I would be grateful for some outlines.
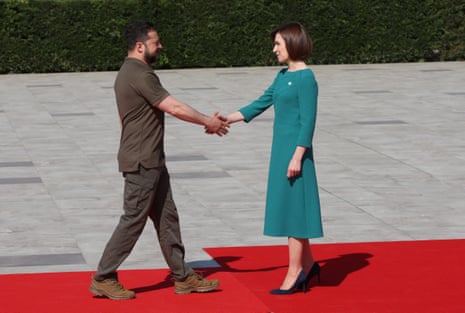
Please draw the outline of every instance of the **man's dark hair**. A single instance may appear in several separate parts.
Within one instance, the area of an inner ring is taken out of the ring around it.
[[[149,38],[147,34],[151,31],[157,31],[157,30],[154,24],[150,22],[138,21],[134,21],[129,24],[126,30],[126,39],[128,51],[134,49],[137,42],[145,42]]]

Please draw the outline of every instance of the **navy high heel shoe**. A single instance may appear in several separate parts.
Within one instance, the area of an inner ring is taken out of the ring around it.
[[[301,270],[293,286],[289,289],[274,289],[270,291],[271,294],[276,295],[287,295],[292,294],[297,291],[298,291],[300,286],[302,286],[302,284],[305,284],[306,278],[307,276],[303,270]]]
[[[318,281],[320,284],[320,271],[321,269],[318,263],[316,262],[315,261],[305,279],[301,284],[300,286],[303,290],[304,294],[306,292],[310,281],[314,276],[318,276]]]

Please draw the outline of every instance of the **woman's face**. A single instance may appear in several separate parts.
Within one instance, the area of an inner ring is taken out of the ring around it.
[[[286,44],[280,33],[276,33],[274,42],[273,53],[277,56],[278,60],[278,62],[283,63],[288,63],[289,59],[289,55],[286,46]]]

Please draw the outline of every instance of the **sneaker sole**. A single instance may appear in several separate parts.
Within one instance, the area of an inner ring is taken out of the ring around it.
[[[192,288],[188,289],[176,289],[175,287],[175,293],[178,294],[189,294],[194,292],[201,293],[209,292],[214,290],[219,287],[219,283],[218,283],[213,286],[209,287]]]
[[[103,290],[95,288],[94,286],[90,286],[89,291],[96,296],[101,297],[106,297],[112,300],[126,300],[135,298],[135,294],[134,296],[122,297],[116,297],[111,295],[107,293]]]

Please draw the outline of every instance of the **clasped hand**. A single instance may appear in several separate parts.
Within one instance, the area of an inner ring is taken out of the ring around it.
[[[227,120],[227,118],[219,114],[219,112],[214,112],[211,116],[209,120],[207,125],[205,127],[205,132],[208,134],[217,134],[218,136],[222,136],[227,134],[228,132],[228,128],[230,127],[230,123]]]

